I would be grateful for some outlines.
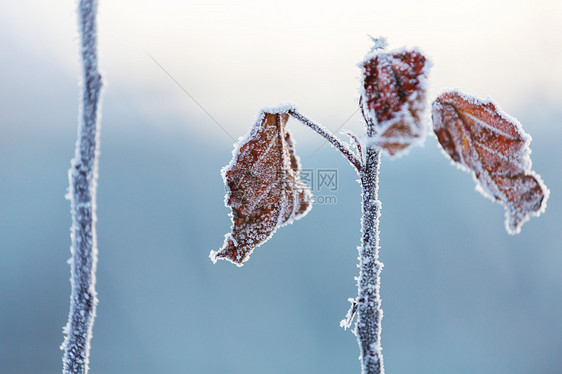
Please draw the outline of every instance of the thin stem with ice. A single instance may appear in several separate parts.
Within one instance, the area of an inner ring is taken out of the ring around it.
[[[97,301],[95,286],[95,274],[97,259],[97,243],[95,226],[96,214],[97,161],[99,137],[99,101],[102,84],[100,75],[98,71],[96,25],[97,0],[79,0],[79,22],[81,38],[81,54],[83,66],[82,101],[75,155],[69,171],[69,194],[71,205],[72,222],[71,233],[71,286],[70,307],[68,321],[64,331],[66,336],[61,348],[63,349],[63,373],[69,374],[87,373],[88,369],[90,343]]]
[[[301,122],[323,137],[342,153],[355,168],[359,173],[361,170],[361,162],[357,156],[343,143],[326,129],[322,126],[314,122],[293,109],[292,109],[287,112],[293,117]]]
[[[378,179],[380,159],[380,152],[374,145],[367,143],[364,151],[365,157],[363,162],[337,138],[324,128],[292,109],[288,113],[322,136],[343,154],[359,173],[362,187],[362,241],[359,254],[360,262],[360,271],[358,279],[358,296],[352,307],[352,311],[348,317],[348,322],[343,325],[350,323],[355,310],[357,314],[356,333],[360,347],[363,374],[384,374],[382,350],[380,342],[382,315],[380,292],[380,275],[383,265],[379,260],[379,235],[378,228],[381,204],[378,198]],[[364,116],[367,127],[367,136],[372,137],[375,132],[374,124],[368,117]],[[360,102],[362,113],[363,108]]]
[[[358,279],[357,318],[355,333],[358,339],[361,353],[362,374],[384,374],[383,358],[381,344],[381,325],[383,314],[380,295],[380,275],[383,265],[379,260],[379,221],[381,206],[378,196],[378,178],[380,162],[380,152],[371,144],[367,143],[365,151],[365,160],[360,174],[362,189],[362,241],[359,250],[359,263],[360,271]],[[367,136],[372,137],[375,133],[373,122],[365,118],[367,125]]]

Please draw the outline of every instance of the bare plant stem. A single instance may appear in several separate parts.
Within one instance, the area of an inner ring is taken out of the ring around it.
[[[380,289],[380,275],[383,265],[379,260],[379,237],[378,228],[381,204],[378,198],[378,178],[380,159],[380,152],[368,144],[366,150],[365,163],[361,173],[362,197],[362,242],[359,251],[360,271],[358,281],[357,316],[357,322],[355,331],[361,351],[362,373],[367,374],[384,374],[382,350],[380,338],[381,334],[381,325],[383,313],[381,306]]]
[[[380,275],[383,265],[379,260],[379,220],[381,204],[378,198],[378,179],[380,160],[380,151],[370,144],[366,144],[365,155],[363,162],[338,139],[327,130],[304,116],[293,109],[288,113],[322,136],[340,151],[356,169],[360,175],[362,190],[362,224],[361,228],[362,236],[361,246],[359,250],[360,271],[358,279],[358,296],[348,317],[350,322],[356,308],[357,320],[355,331],[360,347],[363,374],[384,374],[383,358],[381,344],[381,325],[383,314],[380,295]],[[374,137],[375,129],[374,123],[366,116],[360,103],[361,109],[367,125],[367,137]],[[358,142],[358,150],[362,153],[360,144]]]
[[[97,65],[97,47],[96,24],[97,0],[79,0],[79,23],[81,34],[81,52],[83,67],[83,80],[81,109],[75,155],[69,171],[69,193],[71,204],[72,223],[71,232],[71,289],[69,318],[64,330],[66,337],[61,347],[64,351],[63,358],[63,373],[68,374],[88,373],[90,343],[97,302],[95,287],[95,273],[97,261],[97,243],[95,226],[96,214],[97,161],[99,137],[99,101],[102,84]]]
[[[296,119],[316,132],[328,141],[346,157],[351,164],[355,167],[359,173],[361,169],[361,162],[353,152],[343,143],[326,129],[322,126],[314,122],[293,109],[290,109],[288,113]]]
[[[361,353],[362,374],[384,374],[383,358],[381,344],[381,326],[383,314],[380,295],[380,275],[383,265],[379,260],[379,221],[381,206],[378,196],[378,178],[380,162],[380,151],[375,149],[373,145],[367,144],[365,148],[365,160],[360,174],[362,189],[362,241],[359,250],[360,271],[358,280],[357,319],[355,333],[358,339]],[[367,126],[367,136],[372,137],[375,131],[373,123],[364,115]]]

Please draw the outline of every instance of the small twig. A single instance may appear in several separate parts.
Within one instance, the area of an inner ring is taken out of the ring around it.
[[[359,140],[355,135],[348,131],[347,130],[347,135],[354,141],[359,155],[361,159],[363,159],[363,155],[362,148],[361,144]]]
[[[360,109],[359,106],[351,115],[346,118],[346,120],[341,123],[335,131],[335,133],[336,133],[351,120],[354,116]],[[320,146],[316,148],[314,152],[313,152],[308,156],[310,157],[314,156],[326,143],[327,141],[326,139]]]
[[[362,167],[361,162],[359,158],[343,143],[326,129],[322,126],[314,122],[293,109],[288,111],[289,114],[316,132],[323,137],[329,142],[344,155],[347,159],[356,169],[360,174]]]
[[[375,125],[371,117],[367,116],[365,112],[365,109],[363,103],[362,97],[360,97],[359,102],[359,106],[361,110],[362,115],[365,121],[367,130],[367,136],[370,137],[374,136],[376,132],[375,127]]]
[[[351,303],[350,308],[347,313],[345,319],[341,320],[340,323],[340,327],[343,327],[345,330],[350,329],[354,318],[356,314],[357,308],[358,302],[357,304],[357,299],[351,298],[347,300]],[[351,331],[355,333],[353,330]]]

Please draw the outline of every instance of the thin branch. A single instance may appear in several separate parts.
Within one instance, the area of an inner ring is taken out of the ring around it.
[[[356,113],[361,109],[359,108],[357,108],[351,115],[347,117],[345,121],[343,121],[339,127],[335,130],[336,133],[351,120]],[[311,157],[313,156],[326,144],[327,140],[321,144],[317,149],[308,156]]]
[[[63,359],[63,374],[82,374],[88,372],[90,342],[92,335],[92,329],[96,311],[97,298],[95,288],[95,275],[97,260],[97,242],[95,225],[96,219],[96,198],[99,131],[99,101],[102,84],[101,77],[98,71],[96,23],[97,0],[79,0],[79,23],[81,34],[81,54],[83,66],[81,109],[75,153],[69,172],[69,194],[71,205],[72,222],[71,233],[71,287],[70,306],[68,322],[64,330],[66,336],[61,348],[64,350]]]
[[[359,260],[358,295],[346,321],[342,324],[349,327],[353,314],[357,314],[355,333],[358,339],[361,353],[362,374],[384,374],[384,368],[381,344],[381,327],[383,312],[381,307],[380,286],[380,275],[383,265],[379,260],[379,230],[380,202],[378,198],[378,178],[381,152],[368,143],[365,150],[365,159],[363,164],[342,142],[325,129],[294,110],[289,110],[290,114],[325,138],[341,152],[358,171],[361,177],[362,191],[362,244],[359,250]],[[366,114],[360,101],[361,111],[366,122],[367,136],[373,136],[375,132],[374,122]]]
[[[359,106],[361,110],[362,115],[366,124],[367,131],[367,135],[368,137],[372,137],[374,136],[376,132],[375,125],[371,117],[367,116],[365,112],[365,109],[363,103],[362,97],[360,97],[359,102]]]
[[[381,286],[380,275],[383,265],[379,260],[379,221],[381,204],[378,198],[378,179],[380,164],[380,151],[371,144],[367,143],[365,148],[365,162],[361,173],[362,197],[362,241],[359,250],[359,266],[360,270],[357,284],[358,288],[357,305],[357,319],[355,331],[360,348],[362,368],[362,374],[384,374],[384,368],[381,341],[381,326],[383,314],[380,293]],[[361,98],[359,104],[364,119],[366,123],[366,132],[368,137],[374,136],[376,131],[374,121],[366,113]]]
[[[323,137],[342,153],[355,168],[360,173],[362,168],[360,159],[343,143],[326,129],[322,126],[314,122],[293,109],[288,111],[289,114],[316,132]]]
[[[347,134],[355,143],[355,147],[356,147],[360,158],[362,159],[363,157],[363,153],[361,144],[359,140],[355,135],[348,131]]]
[[[380,275],[383,265],[379,260],[379,221],[381,204],[378,198],[378,179],[380,160],[380,152],[371,145],[367,144],[365,152],[365,162],[361,174],[362,196],[362,244],[359,250],[359,265],[360,271],[357,284],[358,288],[357,307],[357,319],[355,331],[360,346],[362,367],[362,374],[384,374],[383,358],[381,344],[381,327],[383,312],[381,307],[380,286]]]

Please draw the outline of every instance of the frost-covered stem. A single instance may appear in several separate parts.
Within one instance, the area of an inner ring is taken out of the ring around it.
[[[383,374],[384,370],[381,343],[381,325],[383,314],[380,295],[380,275],[383,265],[379,260],[379,235],[378,228],[381,205],[378,199],[378,179],[380,160],[380,152],[371,145],[367,144],[365,151],[365,160],[360,174],[362,189],[362,241],[359,250],[360,271],[358,279],[357,320],[355,332],[360,346],[362,367],[362,374]],[[367,133],[369,137],[374,135],[374,125],[367,120]]]
[[[361,162],[353,152],[343,143],[328,130],[304,116],[295,110],[292,109],[287,112],[293,117],[301,122],[323,137],[342,153],[355,168],[359,173],[361,169]]]
[[[61,347],[64,351],[63,358],[63,373],[68,374],[87,373],[88,367],[90,343],[97,301],[95,286],[95,274],[97,259],[97,244],[95,226],[97,163],[99,132],[98,134],[99,120],[98,115],[100,94],[102,83],[97,64],[96,18],[97,0],[79,0],[79,24],[81,35],[81,54],[83,66],[83,74],[81,108],[75,154],[69,172],[69,191],[72,218],[71,237],[71,289],[69,318],[64,330],[66,337]]]

